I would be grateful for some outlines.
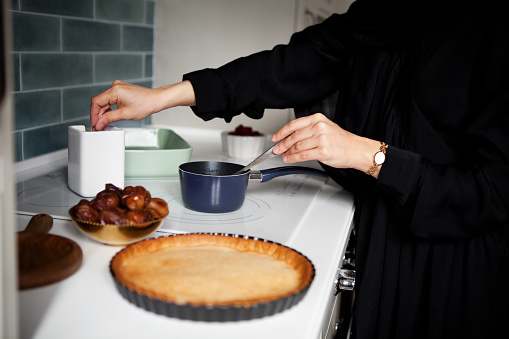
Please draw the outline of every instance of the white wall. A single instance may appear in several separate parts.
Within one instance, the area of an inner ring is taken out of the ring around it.
[[[154,73],[154,88],[180,81],[184,73],[204,68],[220,66],[236,58],[262,50],[271,49],[274,45],[287,43],[292,33],[313,22],[303,12],[324,13],[325,17],[328,11],[344,11],[352,0],[186,0],[157,0],[156,11],[155,54]],[[186,126],[192,126],[231,130],[241,123],[267,133],[273,133],[293,118],[293,112],[289,110],[266,110],[264,118],[260,120],[253,120],[242,115],[233,119],[229,125],[219,118],[205,123],[193,114],[189,107],[172,108],[153,116],[153,123]]]

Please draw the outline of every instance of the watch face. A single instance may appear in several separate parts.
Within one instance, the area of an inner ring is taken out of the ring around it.
[[[376,153],[374,157],[374,161],[375,161],[377,165],[380,165],[384,163],[385,159],[385,154],[382,152],[380,151]]]

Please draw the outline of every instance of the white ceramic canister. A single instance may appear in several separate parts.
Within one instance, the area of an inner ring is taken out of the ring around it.
[[[102,191],[107,183],[111,183],[120,188],[124,188],[125,156],[125,130],[115,127],[108,126],[105,131],[87,131],[84,125],[68,126],[68,185],[71,190],[84,197],[94,197],[98,192]]]

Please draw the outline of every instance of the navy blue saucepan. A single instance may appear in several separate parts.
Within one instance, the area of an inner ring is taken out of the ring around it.
[[[304,174],[318,176],[326,179],[329,176],[323,171],[311,168],[293,166],[289,166],[267,169],[256,171],[247,170],[238,174],[234,174],[245,166],[226,162],[202,161],[184,163],[179,166],[179,174],[182,198],[185,206],[192,210],[208,213],[225,213],[234,211],[238,209],[243,205],[249,180],[261,182],[266,182],[276,177],[293,174]]]

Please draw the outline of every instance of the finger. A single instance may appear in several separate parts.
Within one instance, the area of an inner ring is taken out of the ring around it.
[[[91,99],[90,114],[91,118],[94,116],[99,116],[102,108],[106,106],[110,106],[110,97],[109,90],[107,91],[102,93],[98,95],[97,95]]]
[[[309,117],[305,117],[294,120],[284,126],[277,132],[273,135],[272,140],[275,141],[282,141],[274,148],[273,152],[276,154],[280,154],[291,148],[296,143],[304,139],[312,136],[312,131],[310,127],[312,127],[312,119],[309,119]]]
[[[118,97],[115,91],[113,91],[111,87],[110,89],[92,98],[91,103],[90,113],[90,117],[92,128],[98,130],[102,130],[106,125],[96,126],[96,124],[101,120],[100,118],[107,112],[111,110],[110,107],[118,103]]]
[[[111,88],[112,88],[116,86],[134,87],[138,86],[131,83],[125,82],[121,80],[116,80],[112,83]]]
[[[277,142],[283,139],[289,135],[299,130],[313,125],[320,121],[324,122],[331,121],[321,113],[316,113],[310,116],[302,117],[291,121],[274,134],[271,139],[273,142]]]
[[[308,161],[313,160],[317,160],[318,154],[319,156],[318,148],[310,148],[312,149],[307,149],[303,151],[295,152],[288,152],[290,151],[285,152],[282,156],[283,161],[286,163],[294,163]]]
[[[98,105],[95,100],[96,97],[95,97],[91,99],[90,113],[89,111],[91,123],[92,127],[94,127],[98,120],[100,115],[102,114],[101,112],[102,106]]]
[[[297,137],[295,141],[292,145],[286,152],[289,154],[294,154],[316,148],[319,144],[317,140],[312,133],[307,133],[306,134],[307,130],[303,130],[298,134],[300,134],[298,139]]]
[[[118,98],[115,91],[111,88],[104,92],[97,95],[91,99],[91,112],[95,113],[103,107],[105,106],[109,106],[117,104]]]
[[[107,110],[104,114],[100,115],[95,125],[95,129],[98,130],[105,130],[108,125],[115,122],[122,120],[124,120],[123,116],[125,113],[125,109],[123,108],[117,108],[119,109],[111,110],[112,109]]]
[[[125,82],[121,80],[116,79],[118,80],[114,80],[111,86],[112,87],[120,85],[128,85],[130,84]]]
[[[91,109],[90,117],[91,125],[93,128],[97,123],[100,117],[104,114],[112,110],[110,105],[106,105],[108,106],[101,107],[96,110],[93,113]]]
[[[274,142],[277,142],[285,138],[296,131],[308,126],[311,124],[311,117],[303,117],[291,121],[284,126],[272,136],[271,140]]]
[[[103,130],[106,126],[107,125],[102,118],[105,114],[111,111],[110,107],[108,106],[106,107],[102,107],[97,114],[91,114],[90,119],[91,125],[93,130]]]
[[[306,128],[295,131],[291,134],[281,141],[278,148],[278,152],[281,153],[285,152],[292,148],[298,143],[307,138]]]
[[[282,141],[274,149],[274,154],[280,154],[286,152],[296,147],[296,145],[301,145],[298,147],[306,147],[311,148],[310,144],[315,145],[316,143],[313,138],[314,134],[312,129],[312,125],[304,125],[304,127],[294,132],[288,136]]]
[[[93,131],[100,131],[105,130],[107,126],[101,121],[101,117],[97,117],[97,121],[96,119],[95,123],[91,121]]]
[[[320,121],[315,124],[307,128],[304,128],[296,132],[285,140],[292,139],[290,144],[283,145],[288,148],[285,152],[286,157],[290,159],[293,162],[312,160],[322,161],[327,158],[330,151],[330,142],[327,130],[324,130],[324,126]]]
[[[288,148],[285,152],[286,156],[293,156],[298,154],[304,152],[311,150],[316,149],[319,145],[318,141],[314,138],[313,134],[310,134],[308,130],[302,130],[298,132],[301,135],[296,139],[291,146],[288,146]]]
[[[336,158],[339,150],[340,154],[342,146],[332,139],[331,140],[332,135],[328,134],[324,134],[314,135],[297,143],[291,148],[284,153],[288,162],[299,162],[313,160],[319,161],[330,165],[332,160],[333,162],[338,165],[344,164],[344,157]]]

